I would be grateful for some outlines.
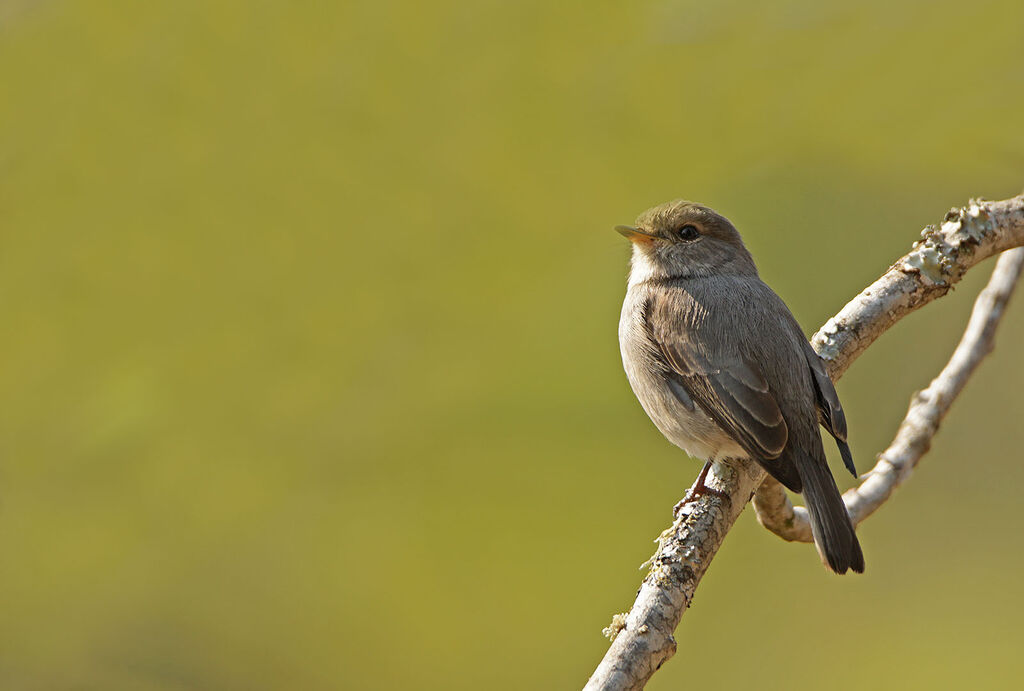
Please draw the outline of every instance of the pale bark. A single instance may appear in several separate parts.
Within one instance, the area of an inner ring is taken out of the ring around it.
[[[657,550],[631,610],[610,629],[612,644],[587,684],[585,689],[640,689],[676,649],[673,634],[699,583],[733,523],[766,475],[753,461],[741,461],[715,465],[705,482],[728,495],[728,499],[707,493],[683,507],[672,526],[662,533]],[[972,201],[964,208],[950,211],[940,226],[927,228],[914,248],[824,325],[812,339],[815,350],[823,357],[833,378],[837,380],[859,354],[902,317],[948,292],[967,270],[985,258],[1024,244],[1024,195],[1000,202]],[[767,507],[766,511],[779,512],[780,507]],[[774,496],[766,493],[766,502]]]

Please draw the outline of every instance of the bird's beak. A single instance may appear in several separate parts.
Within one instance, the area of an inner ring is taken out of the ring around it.
[[[632,242],[639,242],[650,243],[658,236],[642,229],[630,226],[620,225],[614,229],[624,236]]]

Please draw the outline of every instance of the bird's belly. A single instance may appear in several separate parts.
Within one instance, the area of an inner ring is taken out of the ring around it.
[[[667,381],[652,361],[651,346],[642,330],[627,317],[624,310],[623,320],[620,324],[620,344],[625,372],[632,389],[648,416],[667,439],[693,457],[702,460],[722,460],[726,458],[744,458],[749,455],[697,405],[691,401],[684,402],[670,389]]]
[[[655,425],[667,439],[693,457],[702,460],[722,460],[726,458],[743,458],[748,455],[739,445],[696,405],[692,411],[680,401],[664,383],[650,378],[645,382],[635,382],[630,377],[630,383],[642,406]]]

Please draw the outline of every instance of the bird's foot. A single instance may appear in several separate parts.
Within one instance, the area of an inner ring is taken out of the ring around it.
[[[708,473],[712,465],[712,461],[707,461],[702,469],[694,485],[688,491],[685,497],[674,506],[673,513],[674,518],[678,518],[684,507],[705,495],[710,495],[718,497],[725,500],[731,500],[731,496],[726,492],[708,486],[705,482]]]

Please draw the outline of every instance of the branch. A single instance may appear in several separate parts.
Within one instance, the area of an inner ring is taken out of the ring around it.
[[[676,652],[676,643],[672,635],[702,578],[733,523],[766,475],[753,461],[741,460],[715,464],[705,482],[726,494],[729,499],[707,493],[682,508],[671,527],[664,531],[631,610],[623,617],[617,616],[609,632],[613,642],[587,684],[586,689],[641,689],[657,669]],[[928,227],[914,248],[824,325],[811,342],[823,358],[833,379],[837,379],[872,342],[904,316],[943,295],[975,264],[1002,251],[1024,245],[1024,195],[1000,202],[971,201],[967,207],[950,211],[940,227]]]
[[[983,358],[993,350],[995,332],[1004,313],[1004,309],[1024,267],[1024,247],[1002,253],[987,285],[977,298],[965,333],[948,363],[926,389],[916,394],[894,440],[880,456],[876,465],[864,478],[861,484],[845,493],[844,500],[855,526],[877,510],[909,476],[928,449],[941,421]],[[768,478],[758,489],[753,501],[759,523],[787,541],[813,542],[808,515],[805,508],[793,506],[782,486],[772,478]]]

